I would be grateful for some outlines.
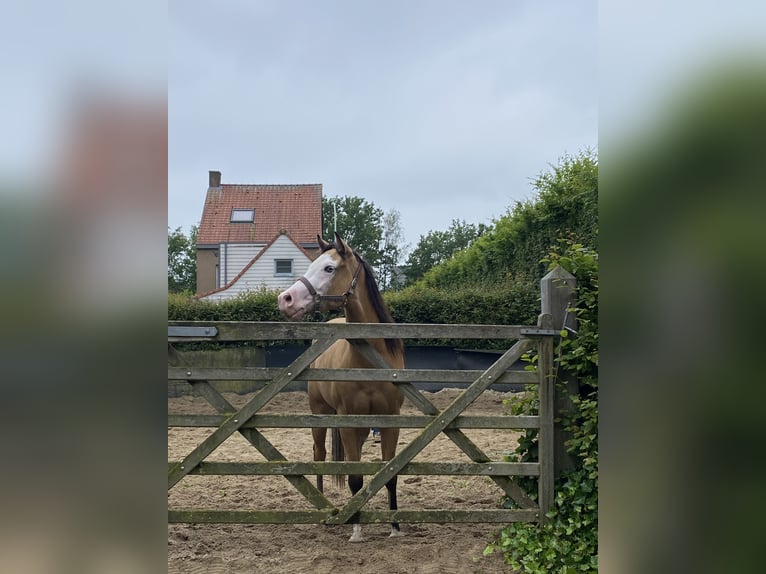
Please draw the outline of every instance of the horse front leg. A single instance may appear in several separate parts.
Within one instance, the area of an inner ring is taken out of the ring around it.
[[[381,454],[384,461],[391,460],[395,454],[397,443],[398,445],[399,429],[395,428],[381,429]],[[386,483],[386,487],[388,495],[389,508],[392,512],[398,510],[397,497],[397,486],[398,476],[396,475]],[[396,537],[403,536],[398,522],[392,522],[390,537]]]
[[[369,430],[355,429],[340,429],[340,434],[344,453],[346,461],[357,461],[361,460],[361,452],[362,444]],[[363,476],[349,474],[347,477],[348,485],[352,495],[356,495],[363,487]],[[352,525],[352,534],[348,542],[360,542],[364,541],[361,524],[356,523]]]
[[[325,461],[327,452],[325,443],[327,430],[326,428],[312,428],[313,446],[313,461]],[[316,480],[318,490],[323,493],[323,475],[317,473]]]
[[[388,493],[389,507],[390,510],[395,511],[398,509],[396,488],[397,484],[398,476],[395,476],[385,484]],[[398,522],[391,522],[391,532],[389,537],[397,537],[404,536],[400,529],[400,526]]]

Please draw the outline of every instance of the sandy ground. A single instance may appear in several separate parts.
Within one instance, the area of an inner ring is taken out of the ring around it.
[[[364,543],[348,543],[352,526],[292,525],[168,525],[168,571],[173,574],[218,573],[224,574],[265,573],[315,574],[356,572],[373,574],[422,573],[494,573],[511,571],[498,553],[484,558],[482,552],[501,524],[402,524],[403,537],[389,539],[390,525],[363,525]],[[168,493],[168,508],[245,509],[313,509],[283,477],[215,477],[187,476]],[[487,477],[455,477],[403,476],[398,480],[399,509],[456,509],[497,508],[503,492]],[[291,460],[312,460],[312,443],[309,429],[263,429],[264,435]],[[517,430],[465,430],[466,434],[494,460],[501,460],[504,453],[516,447]],[[169,428],[168,443],[168,460],[179,460],[210,433],[212,429]],[[247,441],[237,434],[224,442],[208,459],[212,461],[256,461],[264,459]],[[414,461],[469,461],[468,457],[445,436],[440,434]],[[262,411],[275,413],[309,413],[307,397],[302,391],[278,394]],[[514,395],[487,391],[468,409],[467,414],[500,414],[504,413],[503,400]],[[181,397],[169,400],[169,413],[214,413],[202,398]],[[457,396],[459,389],[447,389],[434,393],[423,393],[439,408],[443,408]],[[338,488],[326,477],[325,494],[336,504],[351,496],[347,488]],[[380,460],[380,448],[370,437],[364,446],[363,460]],[[384,488],[368,503],[367,508],[387,509],[386,493]],[[418,429],[401,429],[400,449],[417,434]],[[229,401],[240,407],[249,397],[226,394]],[[402,414],[421,414],[405,400]]]

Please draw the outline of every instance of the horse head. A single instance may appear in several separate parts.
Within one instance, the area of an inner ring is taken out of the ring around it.
[[[343,307],[355,290],[362,265],[361,260],[336,231],[333,243],[326,241],[318,235],[317,237],[322,253],[312,262],[304,275],[290,287],[281,293],[278,298],[279,311],[291,321],[298,321],[308,312],[325,312]]]

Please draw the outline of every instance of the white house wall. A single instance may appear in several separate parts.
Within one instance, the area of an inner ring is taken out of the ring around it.
[[[253,244],[221,244],[219,250],[219,277],[218,286],[225,286],[240,273],[245,266],[267,245],[264,243],[257,243]]]
[[[219,300],[231,298],[245,292],[264,288],[269,289],[283,289],[288,287],[307,271],[311,261],[288,237],[283,235],[278,238],[244,273],[237,281],[226,290],[217,292],[202,299],[209,300]],[[293,273],[289,276],[275,276],[275,259],[293,259]],[[255,253],[233,274],[229,273],[230,279],[236,276],[255,256]],[[243,249],[239,249],[236,257],[239,257]],[[229,251],[231,257],[234,251]],[[223,246],[220,253],[224,252]]]

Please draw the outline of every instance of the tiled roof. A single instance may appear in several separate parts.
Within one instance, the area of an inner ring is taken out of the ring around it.
[[[316,243],[316,236],[321,232],[322,214],[322,184],[274,185],[254,185],[224,184],[217,188],[209,188],[207,194],[198,233],[197,243],[201,245],[231,242],[269,242],[282,231],[287,232],[296,243]],[[231,209],[251,209],[255,210],[254,222],[242,223],[230,223]]]

